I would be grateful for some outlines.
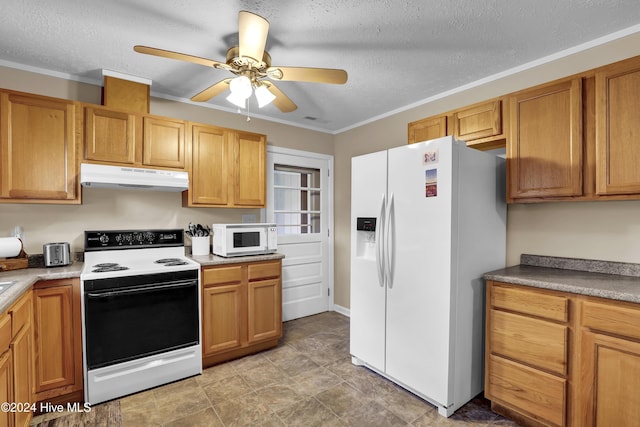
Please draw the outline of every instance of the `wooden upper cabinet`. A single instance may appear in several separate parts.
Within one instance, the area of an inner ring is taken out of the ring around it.
[[[453,134],[457,139],[469,142],[485,138],[498,137],[504,138],[503,128],[502,99],[496,99],[455,111],[452,116],[453,128]]]
[[[192,171],[189,191],[183,194],[183,205],[195,207],[264,207],[266,202],[266,137],[262,135],[194,123],[190,125],[192,150]]]
[[[431,117],[412,122],[408,124],[408,143],[411,144],[447,136],[449,134],[447,128],[447,115],[442,115],[444,116]]]
[[[136,147],[136,115],[127,112],[95,107],[85,107],[85,160],[133,165],[135,161]]]
[[[235,132],[231,142],[233,153],[233,192],[233,204],[237,206],[256,207],[264,207],[266,202],[266,139],[264,135],[255,134],[246,132]]]
[[[176,168],[181,169],[185,169],[185,121],[173,120],[147,116],[143,118],[143,131],[144,135],[143,150],[143,164],[147,166],[154,166]]]
[[[430,117],[409,123],[408,128],[408,143],[410,144],[452,135],[457,139],[467,142],[467,145],[480,149],[490,149],[504,147],[506,136],[505,130],[506,126],[503,117],[503,98],[498,98],[472,105],[436,116]]]
[[[183,193],[183,205],[186,197],[189,206],[207,205],[224,206],[228,203],[229,156],[228,152],[227,135],[225,129],[211,126],[193,124],[191,128],[192,136],[192,173],[190,179],[190,187],[188,193]]]
[[[78,119],[75,102],[41,96],[3,90],[0,94],[0,201],[17,201],[21,203],[80,203],[80,190],[77,175],[79,164],[79,144],[76,139]]]
[[[640,194],[640,135],[640,57],[632,59],[601,68],[596,71],[596,178],[596,193],[600,195],[629,194]]]
[[[575,78],[516,93],[510,96],[510,136],[507,147],[508,200],[523,198],[545,198],[583,195],[582,175],[583,170],[582,103],[582,78]]]
[[[104,163],[137,167],[154,167],[186,170],[186,150],[185,133],[186,125],[184,121],[98,106],[85,105],[85,148],[84,159],[89,162]]]

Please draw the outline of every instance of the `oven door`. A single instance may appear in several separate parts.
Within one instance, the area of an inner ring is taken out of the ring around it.
[[[84,315],[86,363],[89,370],[199,344],[199,291],[197,270],[190,271],[90,280],[84,282]]]

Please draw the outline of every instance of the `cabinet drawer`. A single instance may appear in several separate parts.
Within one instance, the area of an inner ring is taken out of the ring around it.
[[[510,405],[528,414],[535,414],[535,417],[553,425],[561,426],[565,425],[566,399],[566,380],[519,364],[496,356],[491,355],[489,361],[489,373],[487,377],[486,392],[488,399],[497,400]]]
[[[11,342],[12,337],[11,318],[8,314],[3,314],[5,315],[0,316],[0,354],[7,350]]]
[[[12,327],[11,325],[12,332],[12,336],[16,336],[21,329],[26,325],[30,323],[31,316],[31,312],[32,300],[29,293],[23,296],[19,300],[10,310],[12,321]]]
[[[249,281],[254,280],[266,278],[273,278],[281,276],[281,266],[280,262],[268,262],[270,263],[265,263],[249,264]]]
[[[501,311],[491,310],[490,315],[490,352],[502,355],[545,370],[561,375],[565,375],[567,371],[567,350],[568,328],[565,326],[537,319]]]
[[[494,285],[491,289],[491,306],[496,307],[557,321],[568,322],[568,297],[552,295],[538,291],[498,285]]]
[[[202,273],[203,285],[220,284],[225,283],[240,282],[242,277],[242,266],[230,266],[228,267],[205,268]]]
[[[624,306],[589,301],[585,301],[582,306],[583,310],[582,323],[585,327],[635,339],[640,339],[640,309]]]

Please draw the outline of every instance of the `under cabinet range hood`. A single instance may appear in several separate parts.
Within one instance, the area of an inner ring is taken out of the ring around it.
[[[81,186],[91,188],[109,188],[132,189],[177,192],[188,190],[188,173],[186,172],[152,169],[105,165],[82,163],[80,170]]]

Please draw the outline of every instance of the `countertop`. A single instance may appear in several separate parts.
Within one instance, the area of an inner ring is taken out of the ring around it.
[[[0,313],[5,311],[23,294],[34,284],[38,281],[43,280],[51,280],[60,279],[79,278],[84,265],[84,263],[79,261],[74,261],[71,265],[63,267],[47,268],[30,268],[0,272],[0,282],[16,280],[16,283],[0,294]],[[279,253],[273,253],[275,254],[244,256],[225,258],[214,255],[202,256],[188,256],[202,266],[204,266],[262,261],[281,259],[286,255]]]
[[[271,253],[273,254],[243,256],[227,257],[223,257],[211,254],[202,256],[190,256],[190,258],[197,262],[202,266],[208,266],[226,264],[231,264],[247,262],[251,262],[275,260],[284,258],[286,255],[279,253]]]
[[[636,303],[640,303],[640,264],[569,258],[553,257],[523,254],[520,265],[497,270],[489,272],[484,275],[485,279],[521,285],[611,299]]]

